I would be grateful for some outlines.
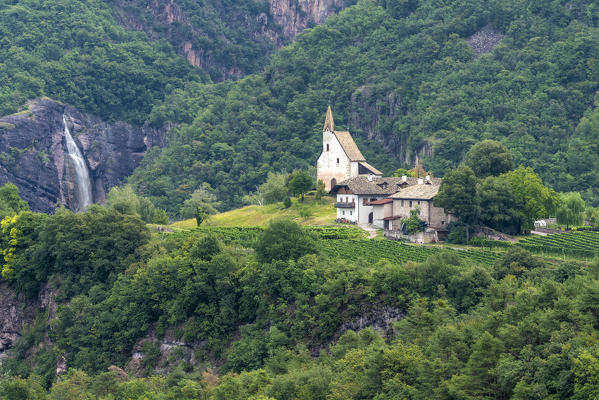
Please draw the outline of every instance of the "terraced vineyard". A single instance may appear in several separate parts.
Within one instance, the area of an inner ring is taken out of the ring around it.
[[[333,257],[338,256],[348,259],[355,260],[362,259],[373,263],[385,258],[391,262],[402,263],[410,261],[419,262],[424,261],[429,257],[442,251],[456,252],[460,257],[472,260],[482,264],[491,264],[502,255],[499,253],[483,250],[463,250],[445,249],[433,247],[427,247],[415,245],[410,245],[400,242],[388,240],[357,240],[349,239],[345,240],[324,240],[320,242],[321,247],[325,252]]]
[[[213,234],[226,244],[236,243],[245,246],[250,246],[253,242],[264,229],[261,227],[201,227],[188,230],[178,230],[172,233],[161,233],[177,240],[209,234]],[[321,239],[326,240],[349,239],[358,239],[367,237],[366,232],[361,229],[354,227],[322,226],[311,226],[306,229],[314,234]]]
[[[545,236],[532,236],[522,240],[517,244],[531,251],[535,252],[571,255],[581,257],[594,257],[599,256],[599,232],[587,231],[573,231],[569,232]]]

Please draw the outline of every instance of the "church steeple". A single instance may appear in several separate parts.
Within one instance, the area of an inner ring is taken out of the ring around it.
[[[330,105],[329,104],[327,111],[326,117],[323,129],[323,131],[327,130],[327,127],[332,133],[334,130],[334,122],[332,112]]]

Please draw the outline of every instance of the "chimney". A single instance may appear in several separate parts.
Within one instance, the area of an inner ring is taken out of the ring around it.
[[[419,185],[423,184],[423,179],[422,178],[418,178],[418,183]]]
[[[431,182],[430,175],[426,175],[425,179],[427,184],[431,184]]]
[[[402,181],[405,182],[407,182],[407,176],[405,175],[402,176]]]
[[[368,181],[372,182],[373,178],[373,176],[374,175],[370,174],[368,176]]]

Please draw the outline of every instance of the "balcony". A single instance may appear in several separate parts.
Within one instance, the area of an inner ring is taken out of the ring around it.
[[[355,202],[351,201],[353,202],[335,202],[334,204],[335,208],[355,208]]]

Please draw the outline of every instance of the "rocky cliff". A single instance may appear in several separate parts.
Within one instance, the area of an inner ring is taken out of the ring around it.
[[[33,322],[37,305],[33,302],[28,302],[22,295],[18,295],[4,283],[0,283],[0,359],[6,355],[6,351],[11,348],[16,340],[22,335],[24,327],[29,325]]]
[[[165,37],[192,65],[202,68],[216,81],[233,78],[237,78],[249,73],[258,72],[264,65],[271,51],[289,42],[305,28],[315,24],[323,23],[328,16],[354,3],[356,0],[249,0],[242,2],[227,2],[220,0],[207,0],[203,2],[186,2],[179,0],[115,0],[114,4],[116,16],[126,28],[144,31],[153,41]]]
[[[94,116],[82,113],[71,107],[48,99],[39,99],[30,102],[28,110],[12,115],[0,118],[0,185],[11,182],[18,186],[22,198],[28,202],[33,211],[52,212],[59,203],[73,209],[77,209],[77,185],[68,156],[65,137],[65,121],[75,142],[83,155],[88,168],[93,201],[98,202],[103,201],[109,189],[113,186],[121,184],[124,178],[130,174],[139,163],[149,147],[163,144],[166,131],[153,129],[146,126],[138,127],[122,122],[108,123]]]
[[[291,40],[300,32],[312,24],[320,24],[324,22],[328,16],[353,3],[346,0],[268,0],[270,12],[276,23],[281,26],[284,39]]]

